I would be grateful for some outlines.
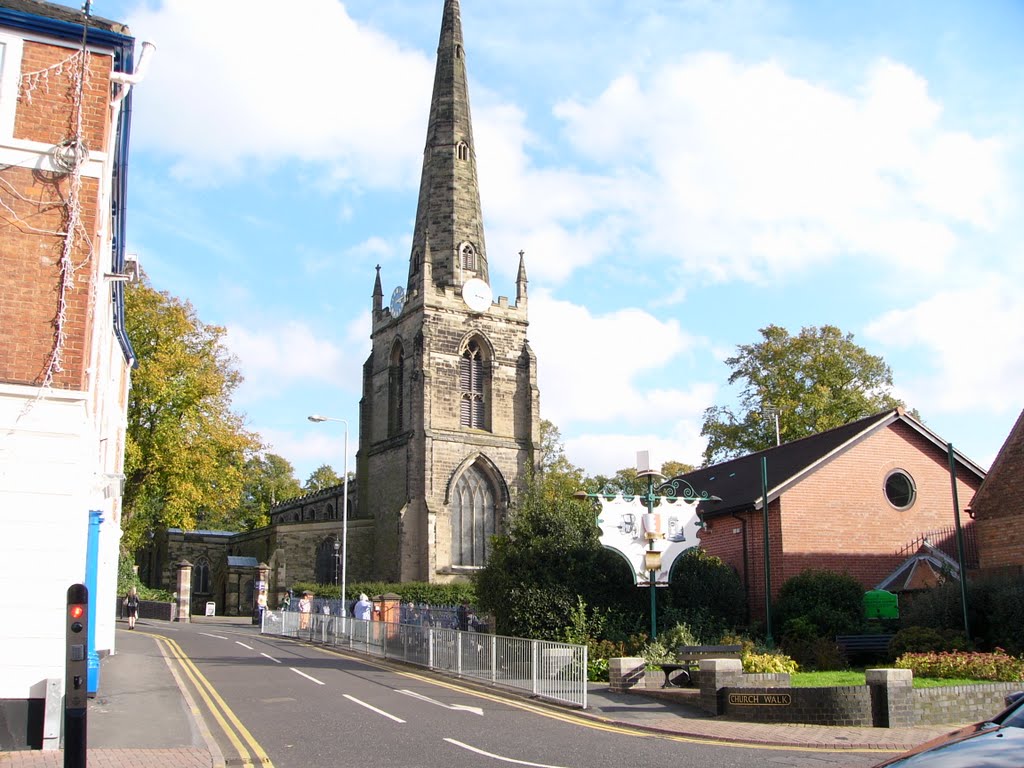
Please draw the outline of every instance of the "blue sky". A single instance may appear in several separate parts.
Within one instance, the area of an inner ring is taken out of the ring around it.
[[[595,474],[633,465],[637,450],[650,450],[654,459],[700,463],[703,409],[735,400],[723,361],[770,323],[796,333],[804,326],[836,325],[893,368],[897,392],[940,436],[987,467],[1022,409],[1024,370],[1024,142],[1024,5],[1016,1],[776,2],[770,0],[461,0],[489,264],[494,294],[514,297],[518,252],[524,249],[530,284],[530,340],[538,357],[542,415],[560,427],[570,460]],[[342,469],[342,425],[308,423],[310,412],[349,420],[349,469],[354,468],[362,365],[368,353],[374,266],[380,264],[385,293],[405,280],[443,0],[245,0],[167,0],[146,3],[94,0],[94,14],[127,22],[137,38],[158,45],[149,72],[134,94],[128,242],[155,287],[192,302],[205,322],[222,325],[245,378],[234,403],[273,451],[292,461],[301,480],[323,462]]]

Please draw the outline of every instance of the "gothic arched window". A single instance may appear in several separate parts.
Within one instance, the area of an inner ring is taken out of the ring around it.
[[[462,355],[460,362],[460,426],[468,428],[487,430],[487,393],[486,368],[483,348],[477,340],[471,340]]]
[[[484,474],[477,466],[473,465],[466,469],[455,484],[451,505],[451,561],[454,566],[482,567],[485,563],[489,552],[490,539],[496,532],[496,514],[493,488]]]
[[[403,345],[397,340],[392,350],[389,368],[388,389],[388,435],[393,436],[402,432],[404,425],[404,411],[405,359]]]
[[[192,579],[193,583],[193,593],[210,594],[210,562],[204,557],[200,557],[193,567]]]
[[[464,142],[460,141],[457,146],[457,156],[460,161],[467,161],[469,158],[469,152],[468,145]]]

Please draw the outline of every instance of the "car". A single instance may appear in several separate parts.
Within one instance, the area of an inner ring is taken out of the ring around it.
[[[908,752],[879,764],[875,768],[894,766],[901,768],[1024,768],[1024,691],[1009,694],[1006,698],[1006,708],[990,720],[968,726],[925,743]]]

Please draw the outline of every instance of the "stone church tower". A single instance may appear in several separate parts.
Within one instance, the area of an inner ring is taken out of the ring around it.
[[[374,576],[388,580],[445,582],[470,575],[486,561],[489,536],[501,531],[513,499],[537,460],[540,436],[536,359],[527,341],[527,278],[521,253],[514,305],[505,297],[492,298],[477,176],[459,1],[445,0],[416,217],[407,277],[389,294],[387,307],[378,266],[372,301],[372,352],[364,365],[357,464],[359,507],[374,520]]]

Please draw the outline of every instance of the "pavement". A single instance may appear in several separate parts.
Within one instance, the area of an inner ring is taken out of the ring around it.
[[[199,708],[169,660],[164,657],[155,640],[144,633],[147,626],[167,623],[149,620],[138,622],[139,633],[128,631],[126,623],[118,622],[116,654],[101,660],[100,691],[90,702],[87,717],[87,761],[89,768],[224,768],[225,760],[210,733]],[[697,708],[693,695],[683,691],[669,699],[652,694],[611,692],[606,684],[592,683],[588,691],[588,709],[576,712],[583,717],[645,731],[704,740],[756,745],[833,750],[877,750],[881,752],[902,752],[954,729],[959,725],[900,728],[833,727],[790,724],[756,724],[712,716]],[[0,768],[63,767],[63,750],[0,752]],[[193,617],[199,622],[214,625],[251,625],[248,619],[235,620],[225,617]]]

